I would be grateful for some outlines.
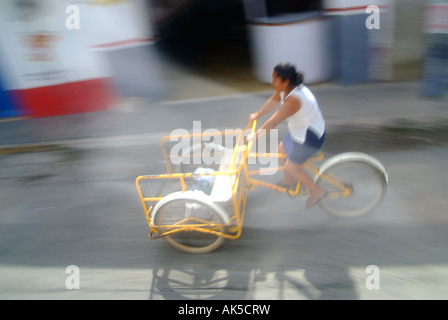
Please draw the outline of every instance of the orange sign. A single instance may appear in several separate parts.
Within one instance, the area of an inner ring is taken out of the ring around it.
[[[54,54],[52,49],[54,48],[61,37],[58,32],[40,31],[35,33],[23,36],[23,42],[32,52],[27,54],[28,60],[35,61],[49,61],[54,59]]]

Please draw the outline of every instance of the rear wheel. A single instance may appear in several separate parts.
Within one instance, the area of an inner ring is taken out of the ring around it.
[[[386,171],[380,162],[374,158],[368,155],[360,153],[346,153],[330,158],[327,162],[323,164],[320,170],[320,174],[316,182],[320,188],[327,192],[327,196],[322,199],[319,203],[320,207],[332,214],[339,217],[357,217],[366,214],[375,208],[384,199],[387,189],[388,179]]]
[[[184,193],[178,192],[169,195],[161,200],[154,209],[152,224],[161,234],[181,228],[185,228],[185,230],[174,232],[163,237],[174,247],[184,252],[198,254],[207,253],[217,249],[223,244],[225,239],[221,236],[225,229],[225,225],[228,219],[226,214],[223,209],[208,199],[207,195],[199,191],[188,191]]]

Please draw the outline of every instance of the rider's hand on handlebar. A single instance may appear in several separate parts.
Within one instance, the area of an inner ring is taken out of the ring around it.
[[[257,120],[258,112],[257,112],[250,114],[249,119],[250,123],[251,122],[255,120]]]
[[[247,137],[246,135],[245,142],[246,145],[250,142],[255,140],[255,136],[257,135],[254,134],[249,134]]]

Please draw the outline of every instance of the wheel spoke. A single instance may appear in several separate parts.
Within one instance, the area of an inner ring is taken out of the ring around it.
[[[384,196],[386,189],[386,182],[383,175],[378,169],[367,162],[363,161],[356,161],[342,161],[327,168],[321,173],[326,177],[321,177],[317,180],[317,184],[323,189],[329,193],[335,195],[339,194],[339,196],[326,197],[319,203],[321,207],[330,213],[342,217],[352,217],[359,216],[368,212],[378,205]]]

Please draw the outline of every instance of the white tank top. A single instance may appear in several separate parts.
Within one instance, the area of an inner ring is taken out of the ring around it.
[[[325,131],[325,122],[315,96],[306,86],[302,85],[293,89],[286,98],[282,98],[282,103],[290,96],[294,96],[299,99],[301,103],[301,107],[299,111],[287,118],[288,129],[292,137],[296,142],[301,143],[305,141],[307,129],[311,129],[319,139]]]

